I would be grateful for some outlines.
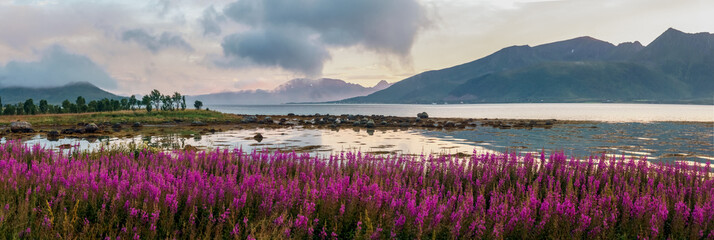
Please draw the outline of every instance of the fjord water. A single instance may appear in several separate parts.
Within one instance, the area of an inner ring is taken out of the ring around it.
[[[512,151],[523,152],[562,151],[570,155],[585,156],[593,154],[605,154],[647,157],[650,161],[665,161],[680,160],[703,163],[714,158],[714,106],[706,105],[601,104],[495,104],[473,105],[404,105],[382,104],[348,105],[316,104],[304,105],[285,105],[253,106],[208,106],[212,109],[230,113],[267,115],[292,113],[299,114],[347,114],[413,116],[418,112],[426,111],[433,117],[496,118],[591,120],[595,121],[576,124],[557,124],[549,129],[503,129],[484,127],[454,131],[441,131],[418,129],[367,130],[358,128],[352,129],[320,129],[297,127],[273,129],[240,129],[204,135],[181,135],[139,136],[131,138],[106,138],[84,139],[66,138],[50,141],[39,135],[25,141],[30,144],[38,143],[54,149],[67,144],[78,144],[81,149],[95,149],[113,143],[142,142],[165,149],[182,148],[188,145],[201,148],[225,148],[240,147],[247,151],[266,149],[299,150],[314,153],[325,153],[355,150],[374,153],[436,154],[471,154],[475,150],[481,153]],[[258,132],[265,137],[259,142],[252,138]],[[689,121],[684,123],[674,121]]]
[[[294,104],[272,105],[219,105],[207,106],[213,110],[228,113],[258,115],[284,115],[291,113],[300,115],[325,114],[338,115],[345,114],[380,115],[406,117],[416,117],[417,113],[426,112],[432,117],[477,118],[526,119],[545,119],[599,121],[610,122],[646,122],[667,121],[714,122],[714,105],[686,105],[664,104],[627,104],[605,103],[527,103],[525,104],[387,104]]]

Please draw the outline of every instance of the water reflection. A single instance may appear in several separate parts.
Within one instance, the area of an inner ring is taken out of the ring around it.
[[[102,137],[91,139],[79,139],[65,138],[49,140],[38,135],[25,141],[29,144],[39,143],[51,148],[78,144],[80,149],[95,149],[114,143],[145,143],[151,146],[166,149],[183,149],[188,147],[201,149],[214,148],[241,148],[248,151],[264,149],[307,152],[325,154],[343,151],[359,151],[380,154],[472,154],[474,150],[480,153],[495,151],[537,152],[554,150],[581,157],[597,154],[636,156],[644,156],[653,161],[684,160],[698,162],[705,162],[714,158],[714,130],[709,124],[649,123],[599,123],[595,124],[571,124],[557,125],[550,129],[500,129],[485,127],[459,131],[432,131],[416,129],[405,130],[355,129],[308,129],[300,127],[273,129],[253,129],[233,130],[204,135],[187,135],[171,134],[156,136],[139,136],[131,138],[112,138]]]

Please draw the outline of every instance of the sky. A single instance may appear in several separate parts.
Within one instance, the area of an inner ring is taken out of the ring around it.
[[[336,78],[370,87],[381,80],[395,82],[424,71],[440,69],[472,61],[512,45],[536,45],[583,36],[589,36],[615,44],[636,41],[646,45],[670,27],[686,32],[714,32],[714,1],[708,0],[378,0],[127,0],[118,1],[97,0],[0,0],[0,86],[57,86],[72,82],[87,81],[111,92],[123,95],[146,94],[152,89],[193,95],[227,91],[258,89],[271,89],[294,78]]]

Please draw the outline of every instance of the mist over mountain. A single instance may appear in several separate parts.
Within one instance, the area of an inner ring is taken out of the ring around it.
[[[232,92],[226,92],[193,96],[189,97],[190,100],[196,99],[201,101],[205,104],[235,104],[256,105],[313,102],[323,102],[340,100],[360,96],[365,96],[380,90],[385,89],[392,85],[383,80],[372,87],[364,87],[358,84],[350,83],[336,79],[323,78],[314,80],[310,79],[293,79],[271,90],[248,90]]]
[[[80,96],[84,97],[87,102],[94,100],[99,100],[104,98],[113,99],[123,98],[99,88],[92,84],[87,82],[76,82],[57,87],[38,88],[28,87],[0,87],[0,97],[3,104],[15,104],[26,100],[32,98],[36,103],[43,99],[48,101],[51,104],[59,104],[66,99],[73,102]]]
[[[695,103],[714,104],[714,34],[708,33],[689,34],[670,28],[646,47],[636,41],[616,45],[589,37],[583,37],[535,46],[513,46],[502,49],[488,56],[471,62],[445,69],[424,72],[395,83],[387,89],[362,97],[357,97],[340,101],[344,103],[483,103],[510,102],[641,102],[664,103]]]

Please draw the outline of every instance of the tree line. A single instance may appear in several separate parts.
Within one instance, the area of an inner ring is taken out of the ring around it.
[[[164,95],[154,88],[150,94],[146,95],[140,100],[133,95],[129,98],[115,99],[110,99],[106,98],[99,100],[94,100],[87,102],[85,98],[79,95],[74,102],[66,99],[59,105],[50,104],[42,98],[37,105],[32,98],[25,100],[27,101],[14,104],[2,104],[2,99],[0,96],[0,113],[3,115],[28,115],[43,114],[74,113],[101,112],[144,109],[148,112],[162,110],[162,111],[185,110],[187,106],[185,96],[177,92],[172,95]],[[203,105],[202,101],[195,100],[194,105],[195,109],[200,109]]]

